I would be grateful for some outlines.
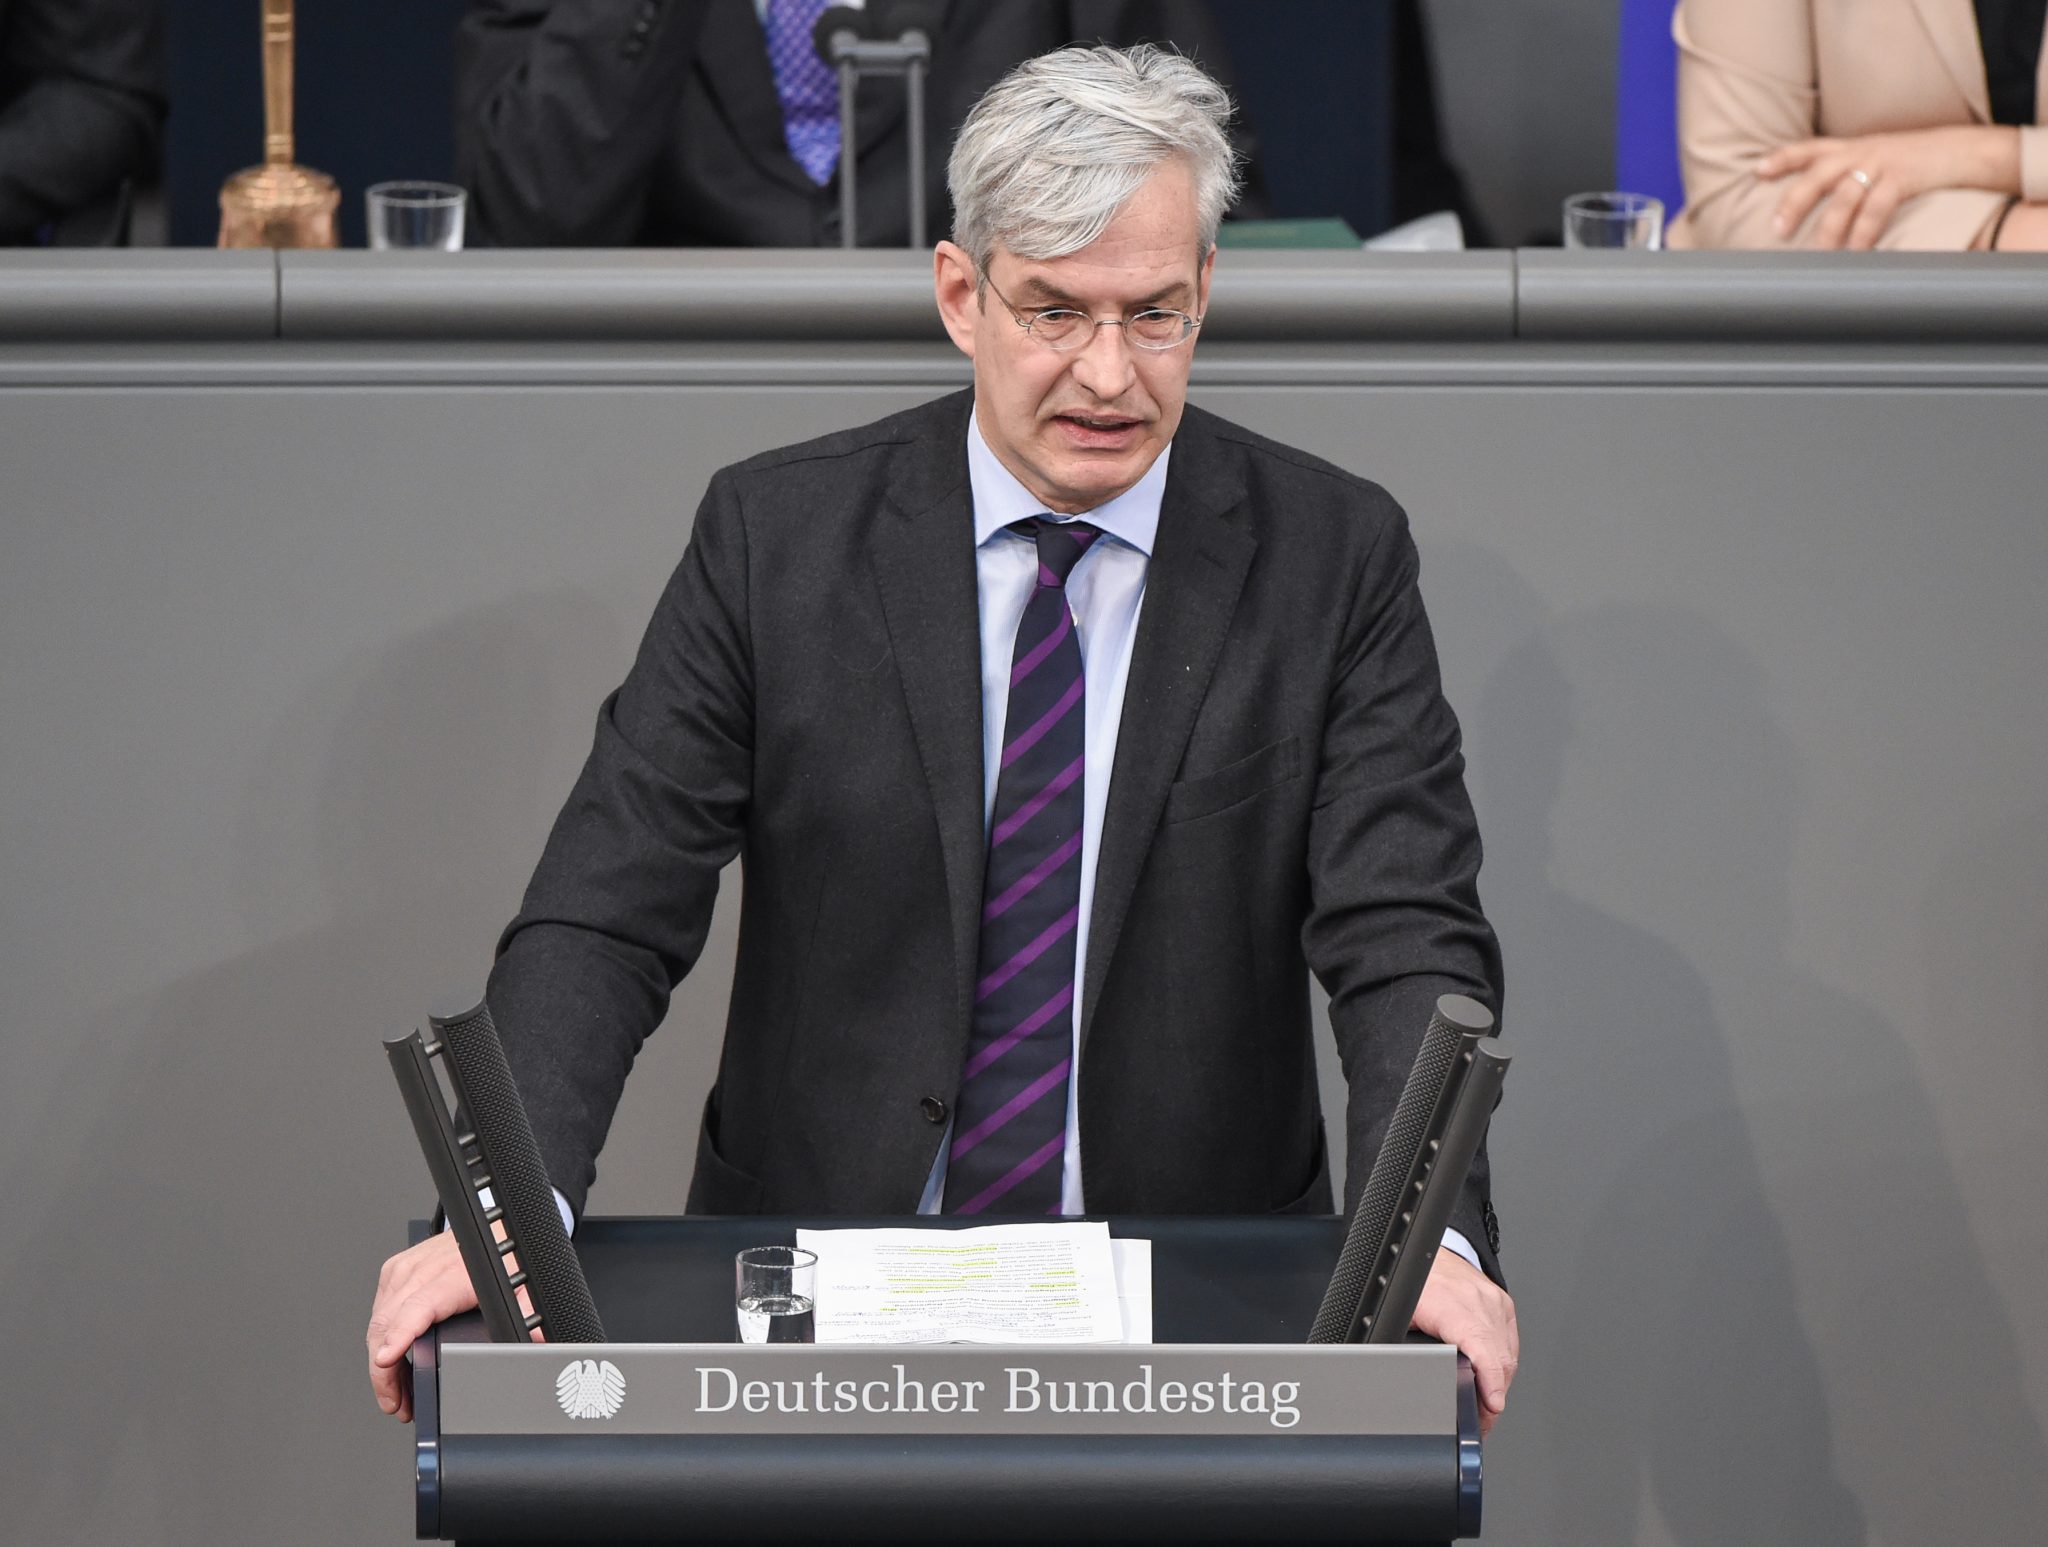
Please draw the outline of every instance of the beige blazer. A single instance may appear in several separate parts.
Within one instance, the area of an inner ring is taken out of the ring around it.
[[[1798,247],[1801,232],[1782,242],[1771,231],[1770,221],[1784,185],[1757,180],[1752,168],[1773,147],[1803,139],[1991,122],[1988,88],[1972,0],[1680,0],[1672,30],[1680,50],[1678,117],[1687,206],[1667,235],[1672,247]],[[1892,249],[1961,250],[1983,245],[2007,197],[1991,190],[1958,188],[1933,191],[1903,203],[1877,245]],[[2023,198],[2048,201],[2048,127],[2020,129]],[[2048,48],[2043,51],[2037,102],[2048,105]]]

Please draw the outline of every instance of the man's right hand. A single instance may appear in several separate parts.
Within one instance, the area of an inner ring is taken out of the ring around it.
[[[381,1270],[367,1332],[369,1372],[373,1390],[383,1411],[409,1423],[412,1417],[410,1370],[405,1358],[413,1341],[442,1319],[476,1307],[478,1302],[453,1233],[444,1231],[388,1259]]]

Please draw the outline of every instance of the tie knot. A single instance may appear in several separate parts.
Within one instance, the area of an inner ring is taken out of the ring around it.
[[[1011,531],[1035,541],[1040,566],[1038,584],[1043,587],[1063,587],[1081,556],[1101,534],[1100,530],[1083,521],[1058,522],[1047,519],[1033,519],[1012,524]]]

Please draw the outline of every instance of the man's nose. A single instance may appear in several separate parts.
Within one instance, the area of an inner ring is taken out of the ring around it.
[[[1077,351],[1072,370],[1075,380],[1101,401],[1110,402],[1120,398],[1135,381],[1135,364],[1124,326],[1098,324],[1092,337]]]

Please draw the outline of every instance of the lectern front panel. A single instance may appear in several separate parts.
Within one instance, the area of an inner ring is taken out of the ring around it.
[[[1444,1346],[1307,1345],[1304,1340],[1342,1238],[1334,1218],[1113,1220],[1112,1234],[1152,1240],[1157,1343],[1108,1347],[742,1346],[732,1341],[731,1256],[741,1247],[791,1239],[798,1220],[586,1221],[577,1241],[604,1324],[634,1342],[525,1346],[488,1343],[475,1317],[447,1323],[421,1352],[415,1378],[420,1429],[421,1535],[463,1541],[1445,1541],[1478,1533],[1478,1446],[1469,1370]]]

